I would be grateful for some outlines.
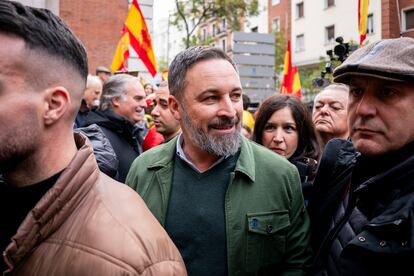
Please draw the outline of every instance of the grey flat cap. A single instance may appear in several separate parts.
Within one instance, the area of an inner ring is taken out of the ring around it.
[[[350,77],[355,76],[367,76],[395,81],[414,81],[414,38],[403,37],[405,38],[389,39],[385,39],[375,43],[368,45],[357,50],[353,53],[339,66],[335,69],[333,74],[335,82],[349,84]]]

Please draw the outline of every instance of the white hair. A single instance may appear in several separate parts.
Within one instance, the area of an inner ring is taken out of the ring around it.
[[[103,84],[101,80],[98,76],[92,75],[89,74],[87,77],[86,88],[90,88],[91,86],[100,85],[102,86]]]

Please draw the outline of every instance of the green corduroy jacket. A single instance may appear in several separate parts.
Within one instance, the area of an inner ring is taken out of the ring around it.
[[[235,169],[230,178],[230,182],[225,197],[225,209],[228,275],[304,275],[310,264],[311,259],[310,238],[310,222],[304,205],[299,176],[295,167],[282,157],[261,146],[242,137],[241,150]],[[139,193],[160,223],[164,225],[172,183],[177,137],[167,143],[156,147],[140,155],[133,163],[126,180],[127,184]]]

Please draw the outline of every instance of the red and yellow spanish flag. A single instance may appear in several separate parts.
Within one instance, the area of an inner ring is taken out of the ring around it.
[[[121,39],[119,40],[113,60],[112,62],[111,69],[113,72],[120,71],[127,71],[127,69],[126,62],[129,56],[129,44],[130,46],[129,34],[126,29],[127,28],[123,28]]]
[[[369,4],[369,0],[358,0],[358,26],[360,37],[360,44],[361,46],[366,37],[367,28],[368,8]]]
[[[280,91],[281,94],[286,93],[288,93],[289,89],[292,85],[293,79],[292,71],[291,54],[291,44],[289,39],[288,43],[287,48],[285,55],[284,64],[283,79],[281,84]]]
[[[285,54],[284,70],[283,75],[283,79],[280,88],[280,93],[283,94],[294,94],[300,98],[301,96],[301,87],[298,70],[297,67],[292,67],[291,52],[291,45],[290,41],[288,41],[287,50]]]
[[[133,0],[128,13],[126,20],[124,24],[124,30],[116,51],[111,68],[113,71],[117,71],[123,68],[126,69],[125,67],[118,67],[122,64],[125,64],[125,55],[120,54],[126,52],[118,52],[118,48],[124,49],[119,45],[127,45],[132,47],[138,55],[153,77],[154,77],[158,70],[156,61],[149,32],[147,28],[146,23],[139,6],[137,0]]]
[[[292,89],[292,93],[298,97],[299,98],[301,98],[301,86],[299,74],[298,69],[299,68],[295,67],[293,69],[293,78]]]
[[[126,20],[125,25],[130,35],[130,42],[132,47],[136,52],[153,77],[158,71],[157,63],[155,57],[150,35],[146,25],[145,19],[143,16],[139,6],[137,0],[133,0]]]

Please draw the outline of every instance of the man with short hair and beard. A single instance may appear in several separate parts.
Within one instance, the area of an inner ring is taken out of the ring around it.
[[[304,205],[298,172],[287,160],[256,144],[243,137],[240,133],[243,108],[241,83],[234,63],[222,50],[212,47],[193,47],[182,52],[176,56],[169,69],[169,106],[174,117],[180,122],[182,133],[167,143],[146,152],[136,159],[130,169],[126,182],[142,196],[150,209],[167,231],[179,249],[184,259],[189,275],[304,275],[311,259],[309,221]]]

